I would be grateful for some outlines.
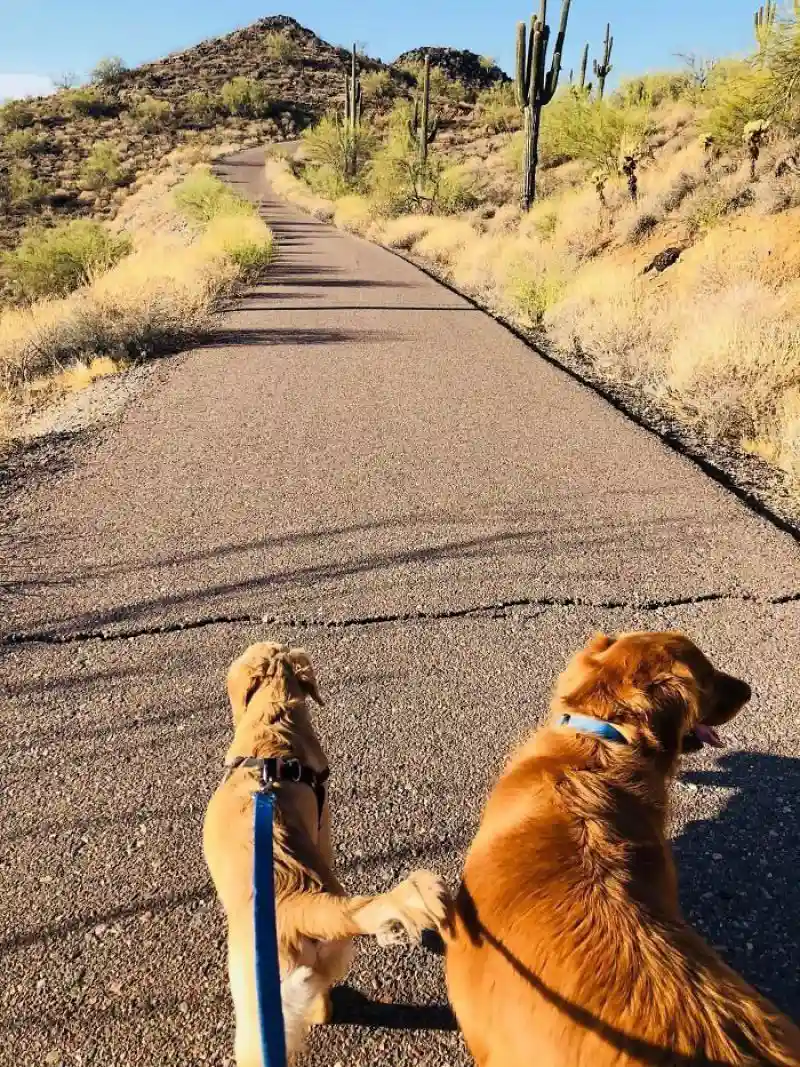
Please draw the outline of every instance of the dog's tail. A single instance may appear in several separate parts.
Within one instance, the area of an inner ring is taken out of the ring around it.
[[[287,1054],[289,1058],[302,1052],[310,1026],[311,1011],[313,1003],[318,996],[326,991],[329,983],[309,966],[300,966],[290,973],[281,983],[281,996],[284,1020]]]

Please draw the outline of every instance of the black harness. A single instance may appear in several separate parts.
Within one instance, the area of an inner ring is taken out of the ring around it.
[[[279,757],[266,758],[248,757],[238,757],[229,763],[225,763],[225,782],[235,770],[242,768],[259,770],[260,788],[267,789],[282,782],[305,784],[313,790],[317,800],[320,824],[322,819],[330,770],[326,768],[319,773],[295,759],[286,759]]]

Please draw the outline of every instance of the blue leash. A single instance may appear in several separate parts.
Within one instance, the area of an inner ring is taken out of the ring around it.
[[[254,809],[254,873],[253,877],[256,981],[263,1067],[286,1067],[286,1047],[282,1008],[276,925],[273,862],[273,829],[275,794],[271,789],[253,793]]]

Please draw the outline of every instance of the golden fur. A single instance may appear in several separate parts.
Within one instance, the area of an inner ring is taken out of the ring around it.
[[[346,975],[352,956],[352,937],[373,934],[385,945],[408,937],[417,940],[425,928],[439,926],[445,911],[446,892],[438,876],[419,870],[386,894],[370,897],[347,897],[333,871],[329,807],[326,799],[321,819],[315,792],[306,784],[284,783],[277,785],[274,839],[274,873],[283,1005],[289,1055],[299,1052],[309,1025],[329,1018],[328,989]],[[238,1067],[261,1067],[255,979],[252,883],[253,869],[253,828],[252,795],[258,783],[257,771],[240,767],[221,783],[210,802],[204,824],[204,854],[227,918],[229,975],[236,1018],[236,1060]],[[226,763],[240,756],[293,758],[321,773],[328,763],[314,731],[306,702],[307,695],[322,703],[311,663],[305,651],[268,642],[251,646],[229,669],[228,688],[234,723],[234,739],[226,755]]]
[[[746,983],[684,922],[679,909],[676,876],[665,832],[668,781],[690,732],[729,721],[750,698],[747,684],[715,670],[703,654],[680,633],[597,635],[572,661],[557,684],[551,719],[515,754],[489,799],[478,833],[470,849],[448,936],[447,973],[449,996],[478,1067],[630,1067],[644,1064],[662,1067],[734,1067],[800,1064],[800,1031]],[[565,711],[613,721],[629,744],[611,743],[558,724]]]

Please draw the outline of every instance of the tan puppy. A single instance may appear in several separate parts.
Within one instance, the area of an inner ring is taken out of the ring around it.
[[[597,636],[576,656],[558,682],[550,721],[515,755],[489,798],[482,824],[468,854],[446,953],[449,995],[470,1049],[480,1067],[629,1067],[733,1067],[800,1064],[800,1030],[734,973],[686,923],[679,910],[675,870],[665,832],[668,782],[685,742],[719,742],[714,727],[729,721],[750,698],[748,685],[715,669],[690,641],[676,632]]]
[[[383,943],[419,938],[424,928],[437,928],[445,914],[446,891],[440,878],[426,871],[417,871],[390,892],[374,897],[347,897],[333,872],[329,811],[323,783],[328,763],[313,729],[306,703],[307,695],[322,704],[310,660],[304,651],[269,642],[251,646],[230,668],[227,681],[236,732],[226,758],[227,774],[210,801],[204,825],[204,852],[210,872],[227,916],[229,977],[236,1018],[236,1061],[239,1067],[261,1067],[255,972],[253,906],[253,793],[259,783],[259,769],[235,764],[246,758],[297,760],[306,769],[305,778],[315,783],[281,781],[277,786],[274,839],[274,873],[283,1007],[289,1056],[301,1050],[309,1025],[328,1020],[330,986],[343,979],[351,962],[353,936],[374,935]]]

